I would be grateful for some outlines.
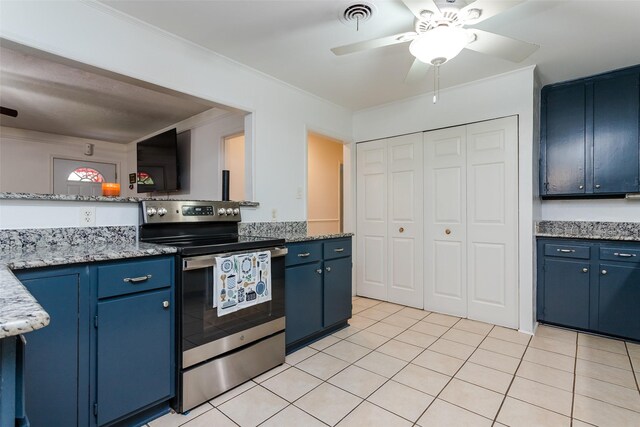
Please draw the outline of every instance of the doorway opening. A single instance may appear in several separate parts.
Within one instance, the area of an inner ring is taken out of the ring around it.
[[[242,201],[246,200],[245,193],[245,135],[243,133],[224,137],[224,165],[223,169],[229,171],[229,196],[230,200],[238,201]]]
[[[344,224],[344,142],[339,140],[315,133],[310,131],[307,136],[307,212],[308,234],[313,235],[342,233]]]

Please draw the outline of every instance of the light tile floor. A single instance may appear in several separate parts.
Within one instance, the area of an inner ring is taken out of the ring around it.
[[[539,326],[534,337],[501,327],[355,296],[350,326],[288,355],[285,364],[196,408],[186,415],[170,414],[149,423],[151,427],[174,426],[272,426],[276,427],[353,426],[558,426],[640,426],[640,395],[638,387],[640,372],[640,345],[547,326]]]

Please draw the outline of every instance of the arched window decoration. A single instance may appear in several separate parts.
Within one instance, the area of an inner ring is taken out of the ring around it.
[[[103,175],[98,171],[92,168],[84,167],[79,167],[70,173],[67,179],[69,181],[83,182],[87,182],[100,183],[105,182]]]
[[[152,178],[148,173],[144,172],[138,172],[137,176],[138,184],[153,185],[154,183],[153,179]]]

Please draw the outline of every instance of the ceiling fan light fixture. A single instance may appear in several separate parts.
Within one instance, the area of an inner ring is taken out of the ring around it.
[[[481,17],[482,11],[479,9],[475,8],[473,9],[469,9],[466,13],[465,20],[475,20]]]
[[[428,31],[420,35],[410,43],[410,52],[419,60],[425,63],[433,65],[441,65],[458,55],[462,49],[468,45],[471,40],[467,31],[460,27],[452,27],[443,25]]]

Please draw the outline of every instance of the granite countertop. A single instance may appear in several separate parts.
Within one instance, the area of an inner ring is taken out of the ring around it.
[[[640,241],[640,222],[609,222],[587,221],[541,221],[536,224],[536,236],[541,237],[575,238],[580,239],[609,240],[632,241]]]
[[[0,339],[25,333],[39,329],[48,325],[50,321],[49,315],[40,305],[36,300],[5,265],[0,264]]]
[[[308,241],[329,239],[333,239],[351,237],[355,234],[352,233],[336,233],[332,234],[319,235],[297,234],[285,234],[278,237],[284,238],[286,242],[290,243]]]

